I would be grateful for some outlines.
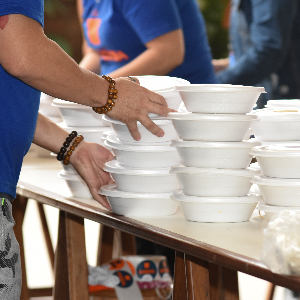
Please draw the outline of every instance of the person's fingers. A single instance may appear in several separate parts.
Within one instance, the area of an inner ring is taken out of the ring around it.
[[[134,140],[139,141],[141,138],[141,136],[138,130],[137,123],[136,121],[131,121],[124,123],[127,125],[128,129]]]
[[[157,136],[158,137],[163,137],[165,133],[164,132],[161,128],[157,125],[147,116],[141,120],[140,121],[143,126],[153,134]]]
[[[100,195],[98,192],[98,190],[94,189],[91,193],[94,199],[95,200],[101,204],[103,206],[109,210],[111,210],[111,208],[105,196]]]

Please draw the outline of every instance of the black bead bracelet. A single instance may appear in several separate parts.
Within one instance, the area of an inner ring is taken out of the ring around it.
[[[72,131],[68,136],[66,139],[66,140],[63,144],[63,148],[62,146],[58,154],[57,155],[57,160],[59,161],[63,161],[65,153],[67,152],[67,149],[70,145],[72,141],[76,136],[77,138],[77,133],[76,131]]]

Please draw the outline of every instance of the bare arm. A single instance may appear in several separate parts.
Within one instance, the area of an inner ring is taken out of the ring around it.
[[[135,75],[165,75],[172,71],[176,67],[183,63],[185,50],[184,47],[184,39],[182,30],[178,29],[165,34],[156,38],[149,42],[145,45],[147,49],[131,62],[116,70],[109,74],[110,76],[115,77]]]
[[[34,87],[52,96],[93,107],[98,107],[104,105],[107,100],[108,82],[95,74],[78,66],[76,62],[72,59],[55,43],[46,37],[40,24],[34,20],[19,14],[9,15],[9,20],[4,29],[0,31],[0,42],[1,46],[0,57],[0,63],[5,70],[13,76]],[[148,113],[153,112],[165,117],[169,111],[163,97],[147,90],[128,80],[120,78],[116,80],[116,87],[118,90],[118,99],[114,108],[108,115],[115,119],[122,121],[127,125],[130,130],[133,137],[138,140],[140,136],[137,129],[136,122],[139,121],[149,130],[154,134],[158,136],[163,136],[163,131],[149,119]]]
[[[70,162],[88,186],[93,198],[105,207],[111,209],[105,197],[99,196],[98,191],[101,186],[113,183],[113,182],[108,172],[103,171],[104,164],[108,161],[113,159],[113,156],[110,151],[98,144],[93,143],[89,143],[82,141],[78,146],[71,156]],[[41,114],[39,114],[34,138],[33,142],[38,145],[43,147],[57,154],[65,141],[69,133]]]

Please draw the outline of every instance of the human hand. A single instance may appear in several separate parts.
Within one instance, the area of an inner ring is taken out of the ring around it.
[[[164,131],[151,120],[148,115],[150,113],[154,113],[164,117],[173,110],[169,109],[165,100],[164,97],[140,86],[138,81],[134,82],[129,78],[122,77],[115,79],[116,84],[116,88],[118,91],[118,98],[115,103],[116,104],[111,111],[107,113],[108,116],[116,120],[118,120],[126,124],[133,138],[138,141],[141,137],[137,127],[137,123],[138,121],[147,128],[150,132],[159,137],[164,136]]]
[[[223,59],[216,59],[212,60],[212,62],[215,73],[217,73],[227,68],[228,68],[229,64],[229,59],[227,58]]]
[[[111,178],[109,173],[103,171],[104,164],[114,158],[113,154],[108,150],[100,145],[95,143],[89,143],[82,141],[77,147],[70,159],[71,164],[86,183],[89,188],[90,192],[94,199],[104,206],[106,208],[110,210],[111,209],[105,197],[98,194],[98,192],[101,186],[114,183],[114,182]]]

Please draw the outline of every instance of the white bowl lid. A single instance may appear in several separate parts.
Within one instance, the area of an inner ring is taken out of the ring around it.
[[[110,161],[105,163],[103,170],[107,172],[112,173],[128,175],[169,175],[170,167],[166,168],[146,169],[135,168],[123,166],[119,164],[117,160],[112,160]]]
[[[173,120],[173,119],[178,120],[193,120],[212,121],[248,121],[253,120],[258,118],[257,116],[249,114],[209,114],[191,113],[187,113],[171,112],[170,114],[169,112],[167,118]]]
[[[188,85],[190,84],[190,82],[184,79],[175,77],[167,76],[148,75],[145,75],[141,76],[135,76],[139,81],[141,86],[142,86],[152,91],[158,92],[160,91],[173,90],[175,86],[179,86]]]
[[[266,106],[269,107],[273,107],[271,108],[278,107],[287,107],[285,108],[292,107],[299,107],[300,105],[300,99],[283,99],[281,100],[268,100]]]
[[[207,197],[189,196],[184,194],[182,190],[177,190],[176,192],[175,190],[171,196],[172,199],[179,201],[186,202],[207,203],[253,203],[258,202],[262,200],[262,196],[257,194],[249,194],[245,196],[235,197]]]
[[[299,187],[300,185],[300,179],[293,179],[277,178],[269,177],[261,175],[256,175],[252,178],[251,182],[255,184],[262,185],[274,186],[291,187]]]
[[[111,184],[109,185],[105,185],[100,188],[99,193],[100,194],[106,196],[118,197],[125,198],[132,198],[151,199],[170,198],[171,194],[172,193],[139,193],[127,192],[118,190],[115,184]]]
[[[267,205],[264,201],[260,201],[258,204],[257,209],[266,212],[271,212],[278,213],[282,211],[283,210],[287,210],[300,211],[300,207],[296,207],[280,206]]]
[[[175,167],[171,167],[170,174],[176,174],[180,173],[191,174],[200,174],[221,175],[231,176],[230,175],[236,176],[253,177],[253,176],[261,173],[261,171],[254,168],[249,167],[245,169],[227,169],[207,168],[188,167],[182,166],[173,166]]]
[[[162,143],[130,143],[122,141],[118,139],[115,133],[108,135],[105,141],[105,145],[110,147],[113,149],[128,151],[141,152],[160,152],[164,151],[167,152],[171,152],[176,151],[176,149],[170,146],[170,142]]]
[[[81,175],[75,174],[68,174],[65,170],[61,170],[57,175],[59,178],[67,180],[76,181],[83,181],[83,179],[79,176]]]
[[[191,84],[187,86],[181,86],[175,87],[175,90],[180,91],[189,92],[209,92],[211,93],[220,92],[224,93],[229,92],[241,92],[245,93],[252,92],[256,92],[265,93],[265,91],[264,87],[245,86],[241,85],[221,84]]]
[[[152,121],[156,124],[158,125],[171,124],[171,121],[166,118],[158,116],[159,117],[152,118]],[[126,127],[126,124],[120,121],[115,120],[111,118],[106,115],[103,115],[102,118],[106,121],[114,124],[125,125]],[[138,121],[137,124],[140,125],[142,124]]]
[[[252,147],[261,145],[261,141],[255,141],[252,139],[248,140],[246,140],[239,142],[212,142],[192,141],[179,140],[173,141],[171,142],[171,146],[176,147],[187,147],[208,148],[252,148]]]
[[[253,111],[249,114],[258,116],[259,121],[291,121],[300,120],[300,109],[292,108],[287,109],[281,108],[271,108],[273,109],[267,108],[269,109],[259,109]]]
[[[300,156],[300,145],[298,144],[294,144],[290,143],[292,144],[285,144],[287,145],[281,144],[268,145],[260,146],[256,146],[251,149],[250,154],[252,155],[266,157],[296,157]]]
[[[81,104],[76,103],[69,101],[64,100],[56,98],[55,98],[52,103],[51,105],[57,107],[67,108],[78,109],[91,109],[92,111],[92,107]]]
[[[68,126],[63,122],[59,123],[57,123],[57,125],[64,129],[68,131],[76,131],[79,133],[77,134],[88,132],[100,132],[102,133],[107,131],[112,128],[108,126],[99,126],[95,127],[85,126],[78,127],[80,126],[72,127]]]

